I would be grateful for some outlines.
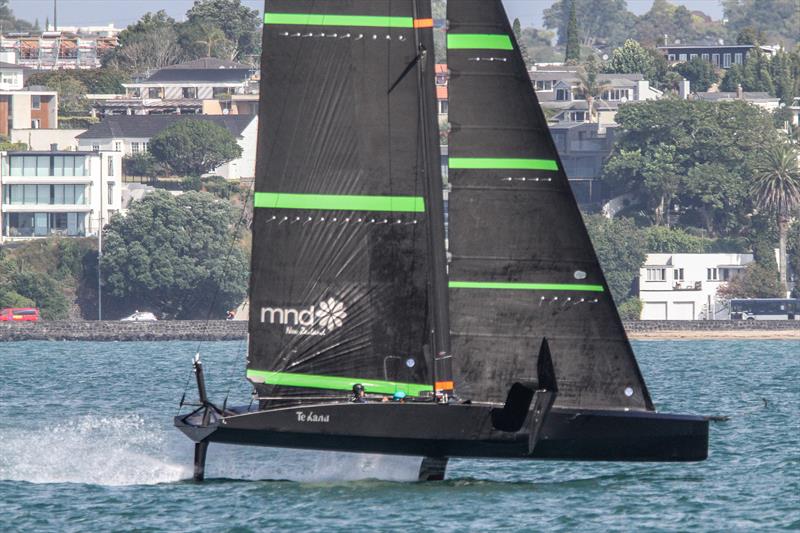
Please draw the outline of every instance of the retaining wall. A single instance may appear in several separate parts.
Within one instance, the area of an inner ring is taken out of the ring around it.
[[[115,341],[192,340],[239,340],[247,335],[247,321],[169,321],[147,322],[91,321],[42,321],[40,322],[0,322],[0,341],[42,340]],[[656,331],[720,331],[743,330],[763,331],[772,330],[800,330],[800,321],[624,321],[625,328],[629,333]]]

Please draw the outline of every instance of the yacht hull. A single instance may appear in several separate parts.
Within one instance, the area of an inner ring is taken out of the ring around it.
[[[204,426],[200,412],[174,418],[176,426],[195,442],[215,442],[231,444],[337,451],[438,457],[618,461],[700,461],[706,459],[708,450],[708,419],[696,416],[663,414],[649,411],[581,410],[553,407],[545,418],[533,450],[529,453],[529,418],[518,431],[500,431],[492,425],[491,405],[415,403],[338,403],[292,406],[245,412],[228,411],[225,416],[215,416]]]

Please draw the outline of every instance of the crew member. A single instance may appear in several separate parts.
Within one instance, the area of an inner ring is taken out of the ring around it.
[[[352,387],[352,393],[351,402],[366,403],[365,390],[362,384],[358,383]]]

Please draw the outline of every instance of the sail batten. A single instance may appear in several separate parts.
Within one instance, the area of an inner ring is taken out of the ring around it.
[[[412,212],[421,213],[425,211],[425,201],[423,196],[385,196],[351,195],[298,194],[257,192],[254,199],[254,206],[258,208],[354,211]]]

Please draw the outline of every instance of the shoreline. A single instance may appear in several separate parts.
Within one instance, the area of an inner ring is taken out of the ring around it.
[[[76,321],[0,322],[0,342],[9,342],[30,340],[47,341],[96,341],[119,342],[180,340],[185,341],[210,341],[241,340],[247,337],[248,321],[202,320],[184,321],[131,322],[111,321]],[[739,340],[743,339],[764,340],[800,340],[800,321],[787,321],[736,322],[726,321],[625,321],[623,325],[630,340]]]

